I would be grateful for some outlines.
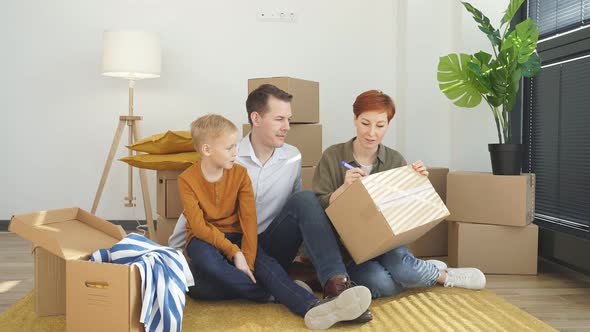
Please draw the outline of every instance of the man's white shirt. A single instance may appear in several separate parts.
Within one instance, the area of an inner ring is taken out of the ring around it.
[[[300,191],[302,187],[301,176],[301,155],[298,149],[292,145],[286,144],[279,148],[275,148],[273,155],[263,166],[255,154],[250,141],[250,134],[242,138],[238,146],[237,163],[247,168],[252,184],[255,197],[258,226],[258,234],[262,233],[278,215],[290,196],[294,193]],[[182,213],[169,240],[169,247],[184,248],[186,241],[186,219]]]

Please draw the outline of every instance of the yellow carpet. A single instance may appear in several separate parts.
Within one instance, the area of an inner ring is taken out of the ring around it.
[[[548,325],[514,306],[487,290],[474,291],[437,287],[426,289],[416,289],[407,291],[398,296],[373,301],[371,308],[375,320],[363,325],[340,323],[329,330],[337,331],[556,331]],[[195,301],[187,298],[187,305],[184,316],[183,331],[306,331],[303,320],[288,311],[284,306],[276,304],[260,304],[239,300],[235,301],[213,302]],[[65,331],[65,316],[38,318],[33,311],[33,290],[0,315],[0,331],[38,331]]]

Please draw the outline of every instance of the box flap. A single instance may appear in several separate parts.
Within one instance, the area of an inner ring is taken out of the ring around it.
[[[127,235],[121,227],[99,218],[79,208],[67,208],[12,216],[9,230],[32,242],[35,246],[39,246],[59,257],[69,260],[87,257],[95,251],[102,248],[110,248]]]

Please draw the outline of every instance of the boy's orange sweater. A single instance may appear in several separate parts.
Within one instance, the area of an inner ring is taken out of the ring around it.
[[[201,162],[199,160],[178,176],[178,184],[187,224],[187,245],[194,236],[210,244],[219,250],[231,261],[240,248],[225,238],[224,233],[243,233],[241,248],[250,269],[253,271],[257,248],[257,222],[254,195],[250,179],[246,168],[236,164],[229,170],[225,169],[221,179],[214,183],[210,183],[204,178],[201,168]]]

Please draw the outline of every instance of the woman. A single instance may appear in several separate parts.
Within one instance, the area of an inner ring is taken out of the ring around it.
[[[315,172],[313,180],[313,190],[320,200],[322,206],[326,208],[353,183],[364,176],[407,165],[402,155],[398,152],[381,144],[382,140],[395,113],[395,107],[391,98],[380,91],[370,90],[359,95],[353,106],[353,119],[356,130],[356,136],[347,142],[331,146],[324,152]],[[485,287],[485,277],[480,270],[473,268],[448,268],[444,262],[434,260],[426,261],[414,257],[406,246],[401,246],[373,259],[358,265],[353,262],[345,248],[340,246],[351,280],[369,288],[374,298],[395,295],[407,288],[433,286],[438,283],[448,287],[456,287],[478,289]],[[421,160],[412,164],[413,169],[425,176],[429,175]],[[342,160],[352,165],[352,169],[344,168],[341,164]]]

